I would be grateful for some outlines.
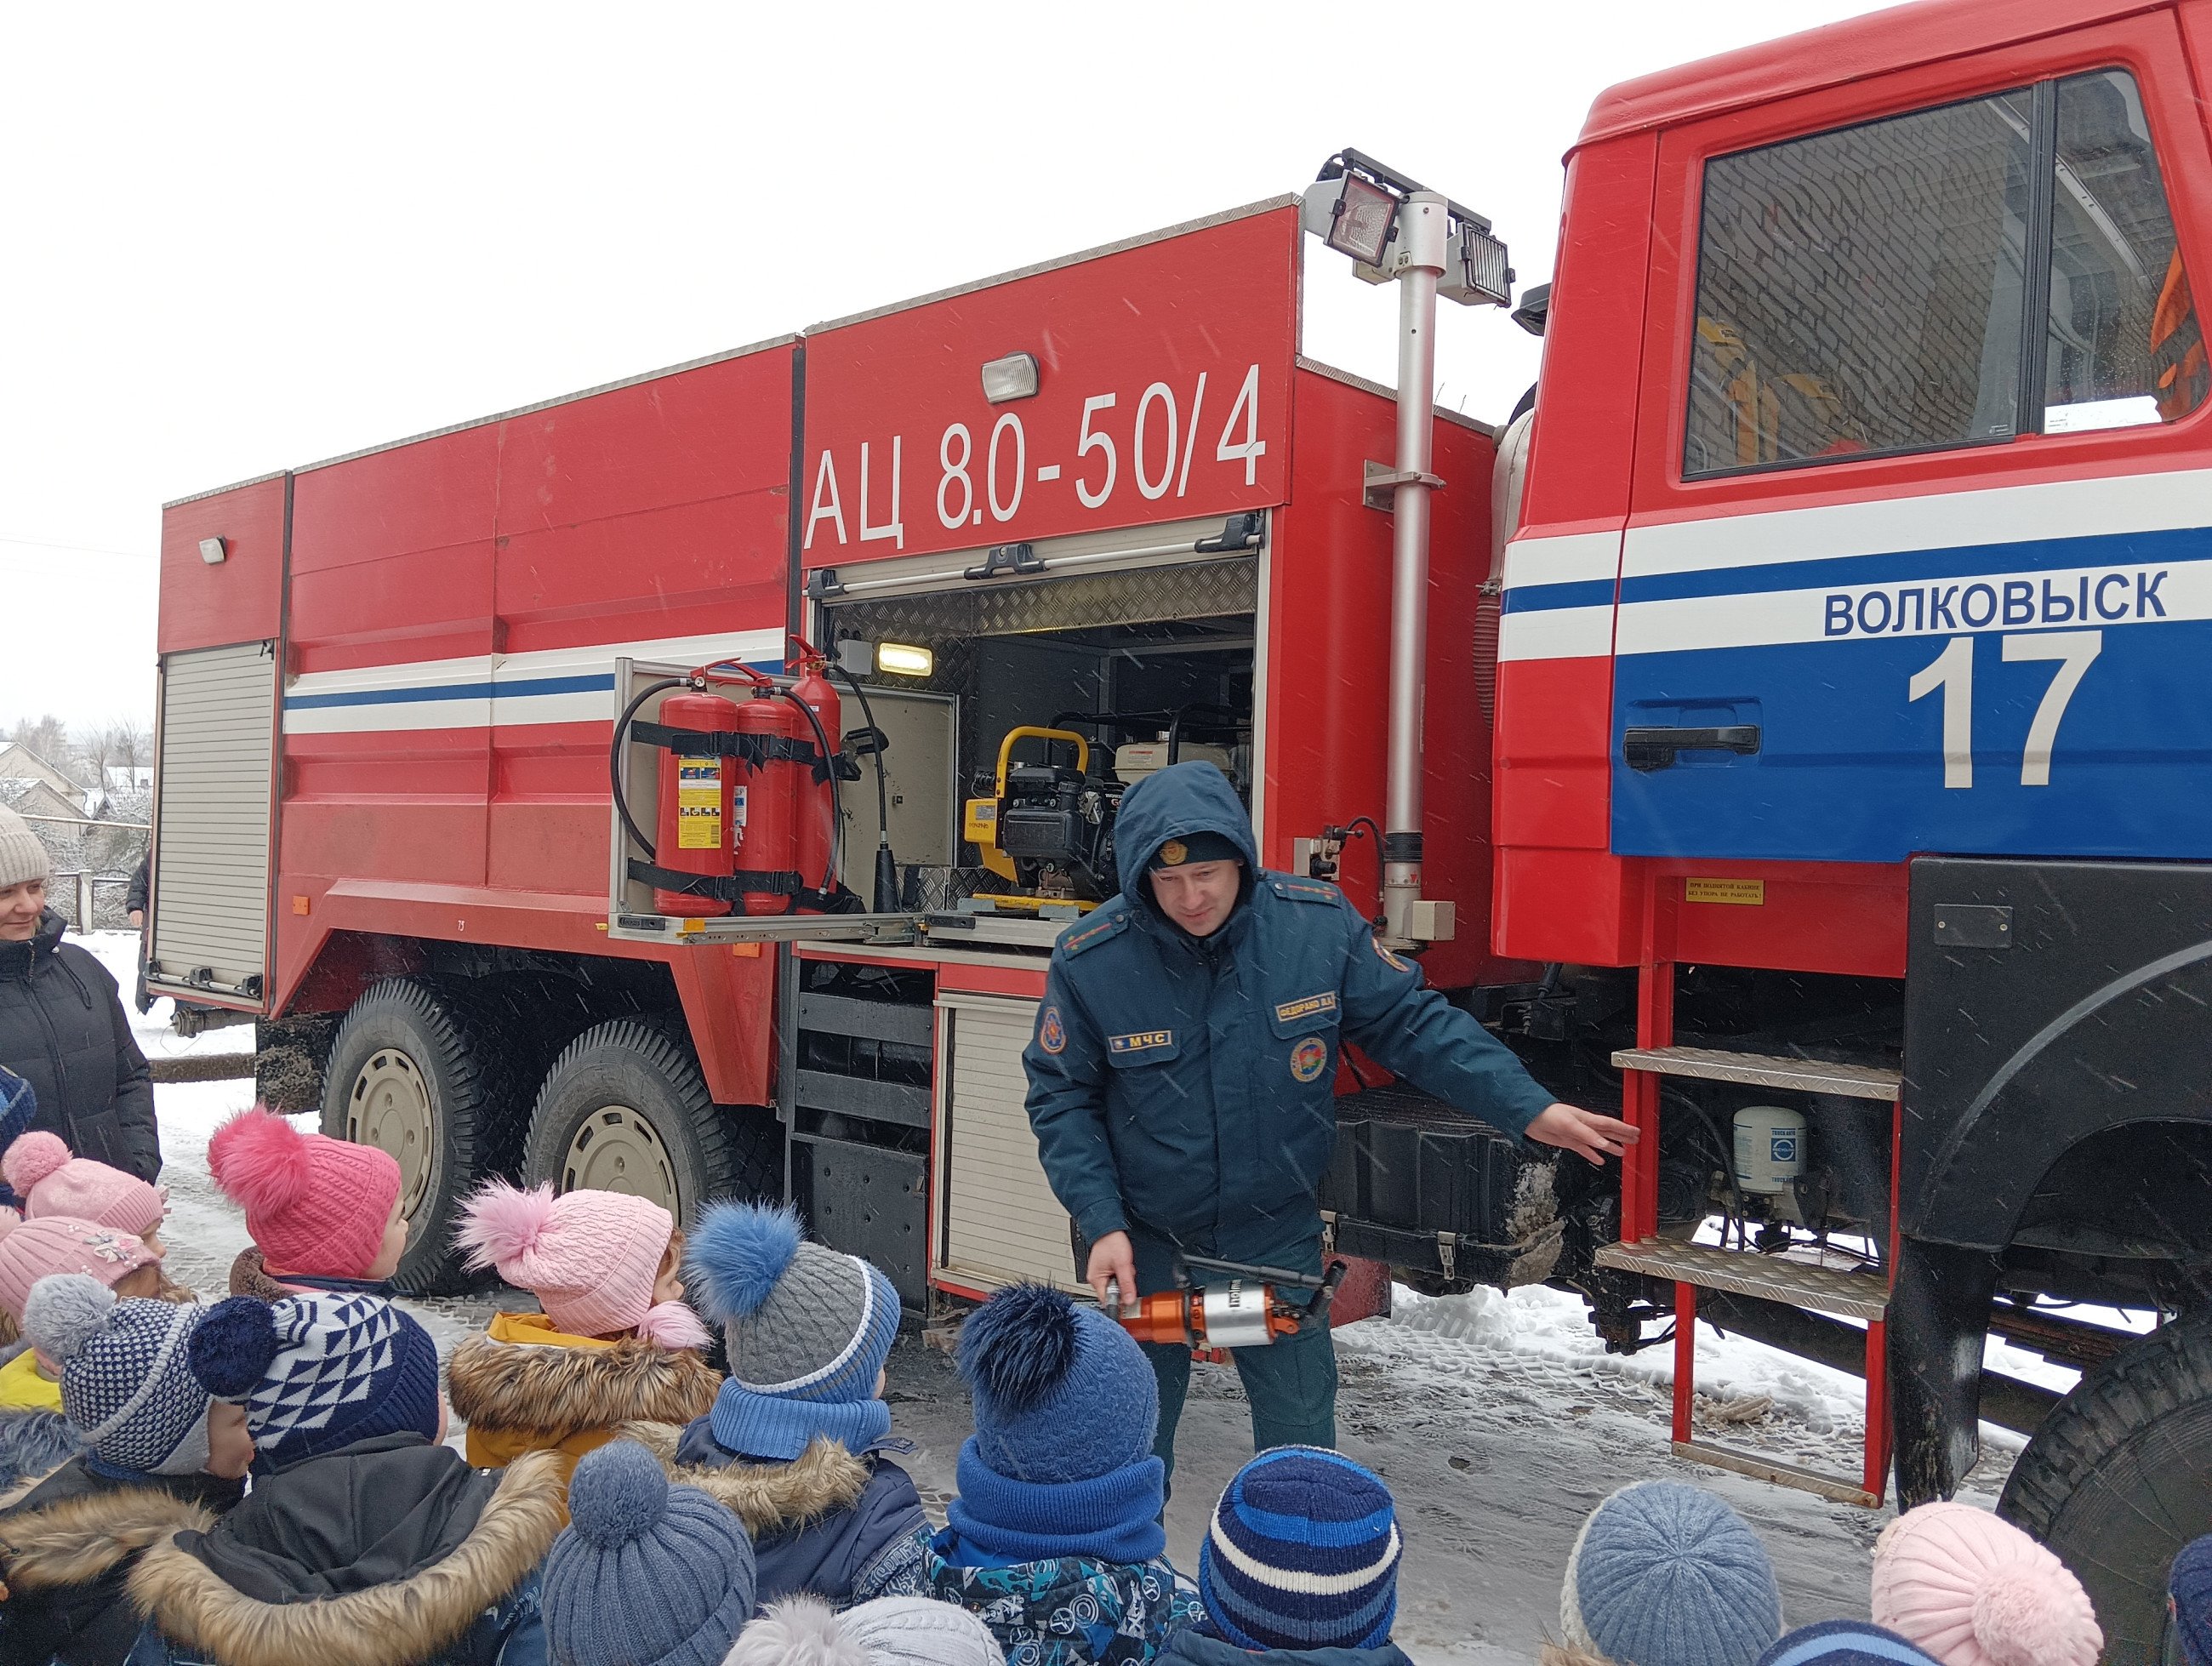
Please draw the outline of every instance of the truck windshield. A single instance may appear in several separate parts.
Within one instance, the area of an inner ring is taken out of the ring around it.
[[[1686,477],[2009,440],[2020,432],[2062,432],[2176,419],[2204,398],[2205,358],[2138,90],[2126,72],[2104,70],[1712,159],[1705,173],[1695,342],[1684,459]]]

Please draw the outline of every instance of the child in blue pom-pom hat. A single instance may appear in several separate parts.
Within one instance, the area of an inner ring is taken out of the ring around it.
[[[961,1333],[957,1359],[973,1397],[975,1432],[962,1447],[945,1529],[930,1541],[924,1560],[927,1593],[965,1607],[982,1618],[1008,1656],[1027,1666],[1130,1666],[1155,1660],[1170,1636],[1197,1620],[1200,1608],[1164,1558],[1164,1465],[1152,1451],[1159,1408],[1156,1379],[1139,1346],[1109,1316],[1044,1286],[1018,1285],[1000,1291],[969,1317]]]
[[[501,1472],[476,1470],[442,1441],[446,1423],[434,1343],[411,1316],[374,1295],[317,1291],[270,1304],[252,1295],[230,1298],[209,1309],[185,1346],[191,1374],[213,1395],[241,1407],[257,1447],[247,1499],[204,1530],[185,1531],[148,1548],[129,1578],[131,1605],[150,1620],[130,1666],[278,1666],[343,1660],[353,1666],[501,1666],[544,1659],[537,1571],[562,1526],[563,1484],[556,1454],[528,1452]]]
[[[705,1209],[687,1243],[684,1282],[709,1318],[724,1328],[730,1371],[709,1412],[686,1426],[630,1422],[622,1432],[655,1451],[677,1482],[703,1491],[738,1515],[755,1544],[760,1604],[807,1593],[839,1608],[885,1596],[915,1594],[927,1523],[916,1488],[895,1456],[912,1449],[893,1437],[884,1389],[885,1362],[900,1325],[901,1303],[884,1274],[867,1262],[807,1240],[799,1217],[791,1208],[726,1201]]]

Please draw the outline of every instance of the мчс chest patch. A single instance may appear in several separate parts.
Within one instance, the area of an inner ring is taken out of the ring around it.
[[[1290,1056],[1291,1074],[1299,1083],[1310,1083],[1319,1077],[1327,1066],[1328,1051],[1326,1043],[1317,1037],[1310,1037],[1301,1040],[1292,1048]]]
[[[1274,1006],[1274,1014],[1278,1022],[1289,1023],[1304,1018],[1335,1014],[1338,1010],[1338,997],[1334,992],[1328,991],[1297,999]]]
[[[1174,1044],[1175,1032],[1170,1029],[1160,1029],[1110,1036],[1108,1039],[1109,1052],[1119,1056],[1168,1048]]]

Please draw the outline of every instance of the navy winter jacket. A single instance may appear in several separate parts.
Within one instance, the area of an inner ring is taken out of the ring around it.
[[[1380,947],[1368,923],[1334,885],[1261,870],[1249,818],[1225,776],[1210,763],[1176,764],[1140,782],[1126,795],[1115,827],[1122,892],[1060,939],[1029,1048],[1027,1108],[1048,1179],[1085,1239],[1132,1229],[1145,1291],[1166,1287],[1169,1262],[1152,1233],[1165,1233],[1192,1252],[1319,1271],[1317,1192],[1335,1137],[1333,1080],[1345,1039],[1428,1092],[1516,1136],[1552,1101],[1506,1047],[1424,983],[1419,966]],[[1191,938],[1158,909],[1146,872],[1165,842],[1203,831],[1229,837],[1245,855],[1245,890],[1231,917],[1210,938]]]
[[[876,1448],[854,1455],[872,1471],[865,1488],[851,1506],[819,1511],[809,1507],[804,1523],[763,1532],[753,1541],[757,1576],[757,1603],[760,1608],[793,1593],[811,1593],[838,1607],[884,1596],[915,1594],[927,1519],[916,1488],[906,1471]],[[677,1464],[709,1468],[764,1462],[731,1452],[714,1439],[709,1417],[702,1417],[686,1426],[675,1450]]]

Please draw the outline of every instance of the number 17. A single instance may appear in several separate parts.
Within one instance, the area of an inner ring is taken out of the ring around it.
[[[2068,705],[2089,666],[2101,651],[2101,630],[2011,634],[2002,638],[2002,659],[2008,663],[2053,660],[2059,665],[2029,725],[2019,781],[2023,787],[2047,787],[2057,731]],[[1963,635],[1952,638],[1936,659],[1911,677],[1908,698],[1914,702],[1940,688],[1942,691],[1942,740],[1946,789],[1970,789],[1973,785],[1972,702],[1974,638]]]

